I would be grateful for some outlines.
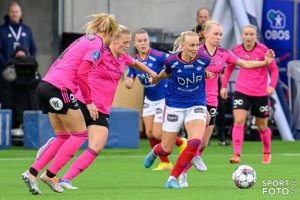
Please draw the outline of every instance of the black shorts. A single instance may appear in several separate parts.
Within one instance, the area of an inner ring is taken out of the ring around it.
[[[42,109],[43,113],[49,113],[47,112],[61,114],[66,114],[69,109],[77,110],[79,107],[77,101],[77,100],[70,90],[66,88],[62,89],[60,89],[56,87],[48,82],[43,81],[39,83],[37,90],[37,91],[39,103]]]
[[[79,106],[83,115],[87,127],[91,125],[95,125],[107,127],[105,128],[109,129],[109,116],[110,115],[99,112],[98,111],[99,117],[95,122],[90,115],[90,114],[86,106],[86,105],[79,101],[78,102]]]
[[[251,106],[251,114],[254,116],[262,118],[265,118],[269,116],[269,97],[267,96],[249,96],[239,92],[235,92],[234,94],[233,101],[233,109],[241,109],[246,110],[248,111]]]
[[[208,111],[210,115],[210,119],[209,126],[214,125],[215,125],[216,118],[217,112],[217,107],[213,106],[211,106],[207,105],[206,108],[207,106],[207,111]]]

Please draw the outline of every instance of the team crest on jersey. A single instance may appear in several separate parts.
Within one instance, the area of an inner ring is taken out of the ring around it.
[[[97,61],[100,56],[100,52],[98,51],[94,51],[92,55],[93,60],[96,61]]]
[[[150,63],[149,62],[148,67],[152,67],[153,65],[154,64]]]
[[[249,55],[245,55],[245,56],[248,60],[250,57]]]
[[[23,36],[21,37],[26,37],[28,35],[24,32],[23,31],[21,35]]]
[[[196,68],[197,71],[201,71],[202,67],[200,66]]]

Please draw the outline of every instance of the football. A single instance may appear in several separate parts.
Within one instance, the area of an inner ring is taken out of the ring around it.
[[[233,181],[238,188],[245,189],[250,188],[255,184],[256,180],[256,174],[255,170],[251,167],[247,165],[242,165],[238,167],[233,171],[232,177]]]

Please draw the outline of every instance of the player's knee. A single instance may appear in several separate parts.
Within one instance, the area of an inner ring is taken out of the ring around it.
[[[145,133],[148,138],[150,137],[154,137],[153,136],[152,130],[146,130]]]
[[[245,120],[244,119],[240,119],[236,118],[238,119],[234,119],[234,124],[242,126],[245,124]]]
[[[257,127],[260,132],[262,132],[266,130],[268,128],[267,125],[263,124],[264,125],[260,124],[257,124]]]
[[[154,133],[153,131],[153,137],[157,140],[161,140],[161,131],[157,132],[159,131],[155,131]]]

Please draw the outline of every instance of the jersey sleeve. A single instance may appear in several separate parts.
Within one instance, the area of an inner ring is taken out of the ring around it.
[[[274,87],[272,88],[276,88],[277,83],[278,79],[278,68],[274,59],[268,66],[269,69],[271,74],[271,80],[269,84],[269,86]]]
[[[235,54],[231,52],[227,52],[227,56],[226,63],[230,65],[235,65],[238,59],[238,58]]]
[[[125,54],[125,65],[128,66],[133,65],[135,61],[135,60],[127,54]]]
[[[232,52],[229,52],[227,62],[226,60],[227,65],[224,72],[223,81],[221,87],[222,88],[227,88],[227,85],[231,76],[233,71],[234,71],[236,62],[237,62],[238,58],[234,53],[235,49],[235,47]]]
[[[88,61],[83,61],[79,67],[77,73],[78,80],[78,84],[85,102],[87,104],[93,103],[92,102],[91,95],[91,91],[88,82],[88,75],[93,66],[92,62]]]
[[[96,63],[100,58],[103,52],[104,46],[102,40],[92,40],[86,39],[87,41],[87,48],[85,53],[83,57],[83,60],[90,61],[94,63]]]

